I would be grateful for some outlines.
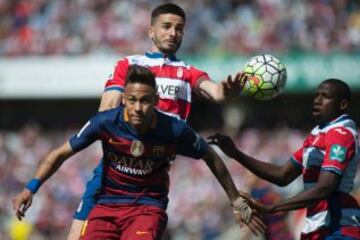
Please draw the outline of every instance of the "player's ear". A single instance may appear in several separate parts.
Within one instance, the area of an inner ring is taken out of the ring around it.
[[[340,107],[339,105],[340,110],[344,111],[348,108],[349,102],[347,99],[344,99],[340,101]]]
[[[121,99],[122,106],[123,104],[125,106],[126,99],[125,101],[126,97],[126,96],[124,93]]]
[[[154,102],[154,106],[157,106],[159,102],[159,95],[157,92],[155,95]]]
[[[148,35],[151,40],[153,40],[154,36],[154,31],[153,26],[150,26],[148,30]]]

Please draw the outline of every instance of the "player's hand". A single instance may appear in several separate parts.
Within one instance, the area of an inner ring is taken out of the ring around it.
[[[248,75],[246,75],[242,72],[238,72],[235,76],[234,80],[231,75],[228,76],[226,80],[222,81],[221,83],[223,87],[223,93],[225,97],[225,99],[230,100],[237,99],[235,98],[239,97],[242,90],[247,80],[248,82]]]
[[[33,197],[33,193],[29,190],[25,188],[22,192],[15,196],[12,200],[13,210],[17,213],[15,213],[18,219],[21,221],[24,216],[25,218],[25,213],[30,206],[31,206]]]
[[[217,133],[214,135],[212,135],[208,137],[207,138],[209,144],[214,144],[218,146],[224,153],[230,157],[234,158],[235,155],[238,150],[232,139],[230,137]]]
[[[248,204],[247,200],[241,197],[240,196],[237,200],[232,203],[232,205],[235,217],[240,226],[241,229],[243,229],[244,225],[248,226],[254,235],[259,236],[260,234],[264,234],[266,227],[266,226],[261,219],[261,215],[258,213],[257,209],[252,209]]]
[[[259,214],[264,215],[272,212],[272,206],[268,205],[265,205],[260,202],[254,198],[252,197],[247,193],[240,191],[239,192],[241,197],[245,198],[250,207],[254,210]]]

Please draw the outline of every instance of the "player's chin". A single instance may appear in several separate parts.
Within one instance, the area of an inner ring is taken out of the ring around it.
[[[312,115],[314,119],[318,122],[322,122],[321,121],[323,117],[322,114],[318,111],[312,111]]]
[[[170,54],[175,54],[179,48],[179,45],[175,44],[164,44],[163,47],[163,52],[172,53]]]

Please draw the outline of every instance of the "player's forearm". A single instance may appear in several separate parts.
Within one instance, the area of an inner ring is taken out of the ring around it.
[[[298,194],[297,195],[293,197],[280,202],[272,205],[271,208],[271,212],[277,212],[293,210],[304,208],[305,208],[314,203],[322,199],[324,199],[328,196],[328,192],[324,189],[315,187],[313,188]]]
[[[68,158],[73,155],[73,151],[71,149],[69,145],[69,143],[65,143],[64,145],[50,152],[45,159],[41,163],[35,175],[35,178],[40,180],[43,183],[55,173],[63,163]]]
[[[102,111],[104,111],[117,107],[121,104],[122,98],[122,92],[115,90],[111,90],[113,91],[107,91],[103,93],[100,104],[99,109],[100,113]]]
[[[218,155],[210,146],[209,149],[207,156],[203,158],[210,169],[221,185],[228,196],[231,202],[235,201],[240,195],[233,181],[229,172],[221,158]]]
[[[274,164],[272,164],[260,161],[249,156],[240,151],[237,151],[232,157],[246,168],[256,175],[260,178],[275,184],[282,186],[286,185],[283,176],[281,167]]]
[[[226,98],[224,94],[224,90],[222,84],[217,84],[212,81],[206,80],[201,82],[199,88],[201,97],[202,97],[210,101],[220,104],[222,104],[226,102]]]

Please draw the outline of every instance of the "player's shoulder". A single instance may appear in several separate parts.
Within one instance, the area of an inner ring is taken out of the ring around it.
[[[130,56],[125,56],[120,58],[116,60],[116,66],[118,66],[127,65],[125,66],[136,64],[139,60],[140,59],[145,56],[141,55],[128,55]]]
[[[96,117],[96,120],[100,123],[98,124],[102,125],[110,123],[113,123],[117,121],[123,112],[124,107],[122,106],[118,106],[118,107],[110,109],[103,111],[98,112],[95,117]]]
[[[158,121],[158,125],[164,130],[168,130],[171,134],[172,135],[177,136],[181,134],[184,130],[184,129],[188,128],[188,126],[186,122],[175,117],[167,115],[167,114],[157,111]]]
[[[357,138],[358,133],[357,132],[357,127],[355,122],[346,115],[342,115],[338,120],[334,121],[325,128],[324,131],[327,137],[342,139],[347,138]]]

